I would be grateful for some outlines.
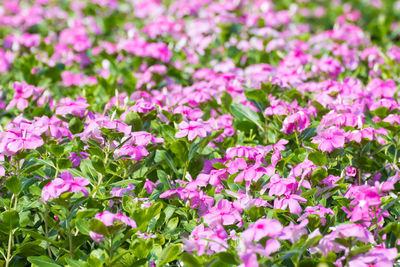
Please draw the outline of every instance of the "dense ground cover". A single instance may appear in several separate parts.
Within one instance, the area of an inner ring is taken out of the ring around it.
[[[28,1],[2,0],[0,9],[0,264],[11,266],[235,266],[396,266],[400,241],[399,165],[400,149],[400,104],[398,100],[400,51],[400,2],[380,0],[360,1],[178,0],[174,1],[150,0],[36,0]]]

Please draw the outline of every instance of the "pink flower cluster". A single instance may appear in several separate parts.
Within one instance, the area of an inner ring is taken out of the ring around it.
[[[66,192],[71,192],[76,193],[81,192],[85,195],[89,194],[88,190],[84,187],[90,184],[90,182],[88,179],[80,177],[73,177],[69,171],[65,171],[60,174],[61,178],[56,178],[49,183],[44,186],[42,190],[42,199],[46,204],[50,199],[57,198],[62,194]]]
[[[136,228],[137,226],[135,221],[127,216],[121,213],[117,214],[112,213],[108,211],[105,211],[101,213],[97,213],[94,217],[94,219],[101,221],[105,226],[110,226],[114,225],[114,222],[120,222],[124,224],[133,228]],[[106,238],[102,235],[91,231],[89,233],[91,238],[96,242],[99,243],[103,242]]]

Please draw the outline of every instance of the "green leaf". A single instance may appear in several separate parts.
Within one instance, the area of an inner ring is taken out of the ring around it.
[[[89,229],[88,222],[86,220],[80,219],[81,220],[77,220],[76,219],[75,224],[80,232],[85,235],[89,235]]]
[[[173,231],[178,225],[179,221],[179,217],[175,217],[170,220],[169,221],[167,224],[166,229],[168,231]]]
[[[325,178],[329,175],[328,174],[325,168],[321,167],[317,167],[317,168],[313,170],[311,175],[311,179],[314,185],[318,184],[320,182]]]
[[[21,173],[22,174],[26,173],[31,174],[35,171],[39,169],[44,165],[42,164],[32,164],[34,165],[30,165],[30,166],[23,169]]]
[[[143,125],[142,120],[137,112],[131,111],[129,111],[126,116],[125,121],[127,124],[132,126],[132,131],[139,131],[141,130]]]
[[[159,265],[161,266],[164,264],[174,261],[179,255],[182,252],[183,248],[183,244],[175,244],[164,249],[160,257],[162,260]]]
[[[20,192],[21,188],[21,183],[18,178],[17,176],[12,176],[12,177],[7,179],[5,183],[6,186],[8,190],[14,194],[18,194]]]
[[[59,157],[63,155],[64,153],[64,147],[60,145],[58,145],[52,144],[50,147],[50,151],[54,156]]]
[[[390,112],[388,108],[386,107],[380,107],[371,112],[377,116],[381,119],[382,119],[386,118],[389,114]]]
[[[89,267],[88,263],[85,262],[80,260],[75,260],[68,258],[65,259],[67,263],[70,267]]]
[[[216,254],[215,255],[215,256],[224,262],[230,264],[239,265],[241,262],[241,260],[235,255],[231,253],[227,252],[221,252]]]
[[[246,90],[245,93],[246,98],[249,99],[254,100],[261,103],[265,103],[268,101],[266,93],[261,89],[248,89],[250,90]]]
[[[186,162],[188,155],[188,149],[185,141],[179,140],[179,141],[171,143],[170,143],[169,147],[171,150],[179,160],[179,161],[183,163]]]
[[[312,152],[308,155],[308,159],[313,162],[316,166],[325,166],[327,163],[327,158],[325,154],[319,151],[315,151],[317,152]]]
[[[211,165],[214,167],[214,168],[219,170],[220,169],[224,169],[228,168],[222,163],[220,162],[216,162]]]
[[[199,267],[204,266],[201,263],[198,259],[198,257],[192,256],[194,255],[187,253],[189,252],[185,252],[180,255],[179,259],[184,262],[185,266],[192,267]]]
[[[46,256],[32,256],[27,258],[29,262],[36,266],[41,267],[57,267],[62,266],[62,265],[53,260]]]
[[[79,118],[75,117],[69,121],[68,127],[71,132],[71,133],[75,134],[79,133],[83,131],[84,126],[82,122]]]
[[[188,167],[188,170],[190,174],[193,178],[197,177],[198,174],[203,170],[204,164],[204,160],[202,156],[200,155],[199,155],[190,160]]]
[[[61,169],[66,169],[72,167],[72,164],[70,159],[66,158],[62,158],[57,160],[58,166]]]
[[[163,170],[159,169],[157,171],[157,176],[159,180],[164,186],[167,189],[171,189],[172,187],[172,186],[169,179],[167,175]]]
[[[300,134],[299,140],[300,139],[302,141],[307,140],[314,136],[316,133],[316,127],[310,127],[306,129]]]
[[[89,228],[89,230],[99,234],[101,234],[105,236],[108,236],[108,230],[104,223],[96,219],[91,219],[88,224]]]
[[[175,137],[175,130],[172,126],[163,124],[160,128],[160,133],[163,138],[168,142],[174,142],[178,139],[176,138]]]
[[[93,156],[92,159],[92,164],[95,170],[99,172],[104,174],[105,172],[105,166],[104,162],[101,158],[97,156]]]
[[[10,231],[18,227],[19,223],[19,215],[17,211],[12,209],[11,209],[6,211],[1,214],[2,221],[1,223],[2,227],[4,226],[6,231]]]
[[[239,120],[240,121],[248,121],[256,124],[259,128],[263,129],[263,124],[259,116],[256,112],[245,106],[241,104],[237,104],[235,103],[231,105],[231,111],[235,118]]]
[[[221,98],[221,102],[222,106],[225,110],[229,111],[230,107],[232,103],[232,97],[229,92],[225,91],[223,91]]]

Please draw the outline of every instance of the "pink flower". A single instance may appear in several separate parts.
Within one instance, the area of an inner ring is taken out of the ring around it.
[[[293,214],[295,214],[300,215],[302,210],[300,205],[299,202],[301,203],[305,203],[308,201],[307,200],[300,196],[295,194],[289,194],[291,195],[287,195],[281,199],[277,198],[274,201],[274,209],[285,209],[289,206],[289,211]]]
[[[222,226],[217,226],[213,228],[206,228],[203,223],[195,227],[191,233],[189,239],[184,240],[184,249],[187,251],[197,251],[197,255],[203,255],[205,254],[212,255],[210,254],[226,251],[225,247],[230,247],[227,243],[228,235],[225,230]]]
[[[393,98],[394,96],[395,91],[397,87],[395,82],[391,79],[384,81],[378,78],[374,78],[367,86],[367,90],[371,92],[373,97],[376,98],[382,98],[380,97],[389,98]]]
[[[150,194],[154,191],[154,187],[155,188],[157,184],[147,179],[146,180],[143,188],[147,190],[146,191]]]
[[[127,216],[121,213],[117,214],[112,213],[108,211],[105,211],[101,213],[97,213],[94,217],[94,219],[101,221],[106,227],[114,225],[114,222],[117,221],[121,222],[124,224],[133,228],[136,228],[137,226],[135,221]],[[90,236],[95,242],[99,243],[104,241],[104,236],[100,234],[90,231]]]
[[[207,137],[207,132],[211,130],[209,126],[206,124],[202,122],[194,121],[190,121],[188,124],[185,120],[178,125],[180,130],[175,134],[176,139],[177,138],[181,138],[187,136],[189,141],[193,141],[197,136],[203,138]]]
[[[366,253],[361,255],[358,255],[352,258],[349,262],[349,266],[360,267],[380,266],[381,267],[389,267],[393,266],[397,255],[397,249],[393,248],[375,247]]]
[[[87,100],[81,97],[80,97],[75,101],[69,98],[62,98],[58,104],[56,106],[56,114],[63,115],[69,114],[73,114],[79,117],[83,117],[86,111],[86,108],[90,106],[87,104]]]
[[[113,187],[111,190],[110,194],[114,197],[122,197],[128,192],[132,192],[129,194],[130,196],[134,196],[134,195],[132,191],[134,190],[134,185],[132,184],[127,184],[129,185],[125,188],[119,188]]]
[[[12,107],[17,106],[18,110],[23,111],[29,104],[28,100],[27,99],[31,97],[34,94],[35,88],[34,86],[26,84],[25,82],[16,82],[12,85],[15,91],[14,97],[7,106],[6,109],[7,110],[11,109]]]
[[[61,173],[61,178],[56,178],[52,181],[43,187],[42,192],[42,198],[46,204],[50,198],[58,198],[62,194],[66,192],[72,192],[76,193],[81,192],[87,196],[90,192],[84,187],[90,183],[88,179],[80,177],[73,177],[69,171],[65,171]]]
[[[310,126],[310,120],[308,115],[303,112],[305,111],[300,111],[288,116],[284,119],[283,124],[282,132],[286,134],[290,134],[294,131],[302,132],[302,131]]]
[[[336,148],[342,148],[344,147],[345,137],[345,131],[336,127],[331,127],[320,133],[315,137],[313,138],[312,143],[316,143],[319,144],[318,147],[321,151],[327,152],[331,152],[332,151]]]
[[[348,166],[350,167],[345,167],[346,175],[351,177],[355,177],[357,173],[357,169],[353,166]]]
[[[119,157],[124,156],[131,156],[129,157],[133,160],[140,161],[141,159],[149,154],[145,147],[141,146],[133,146],[125,144],[120,148],[115,151],[115,155]]]
[[[241,236],[242,239],[246,244],[259,241],[265,237],[267,236],[270,237],[277,237],[280,235],[283,228],[280,222],[274,219],[259,219],[254,223],[250,224],[246,230],[244,230]]]
[[[203,216],[204,220],[205,223],[212,227],[219,224],[226,225],[231,225],[236,223],[240,226],[242,223],[242,219],[239,212],[234,208],[231,202],[225,199],[220,199],[217,204],[217,205],[212,208]]]
[[[23,132],[7,131],[0,133],[0,153],[7,155],[14,155],[23,149],[34,149],[39,147],[43,145],[44,143],[41,137],[27,130],[23,130]]]
[[[330,208],[326,208],[324,207],[320,204],[316,205],[318,206],[312,207],[306,207],[303,213],[298,219],[298,221],[300,221],[307,220],[307,216],[312,215],[318,215],[321,221],[322,226],[326,224],[325,214],[334,215],[334,213]]]
[[[292,243],[294,243],[299,240],[302,236],[307,234],[308,232],[306,228],[304,227],[308,224],[308,220],[306,219],[305,219],[298,225],[293,224],[293,222],[290,222],[290,224],[282,229],[281,234],[279,237],[279,239],[284,240],[288,240]]]

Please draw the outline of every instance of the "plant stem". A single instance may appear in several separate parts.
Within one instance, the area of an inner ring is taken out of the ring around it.
[[[7,249],[7,255],[6,260],[5,267],[8,267],[12,257],[11,256],[11,249],[13,238],[13,229],[10,229],[8,242]],[[10,210],[12,206],[12,200],[14,197],[14,209],[18,208],[17,207],[18,196],[14,194],[13,193],[10,204]]]
[[[69,249],[70,257],[73,258],[73,252],[72,241],[71,228],[71,224],[70,220],[71,218],[71,214],[69,210],[67,212],[67,229],[68,233]]]
[[[109,263],[110,263],[109,266],[112,266],[113,252],[113,239],[112,235],[109,239]]]
[[[296,142],[298,148],[300,148],[300,143],[298,137],[297,131],[294,132],[295,136]]]
[[[11,246],[13,234],[12,235],[12,231],[10,228],[8,243],[7,251],[7,255],[6,260],[5,267],[8,267],[11,260]]]
[[[48,211],[46,205],[44,205],[44,209],[45,213],[44,216],[45,232],[45,236],[47,240],[48,238],[49,238],[48,233]],[[50,243],[47,241],[47,248],[49,257],[52,258],[52,256],[50,248]]]

